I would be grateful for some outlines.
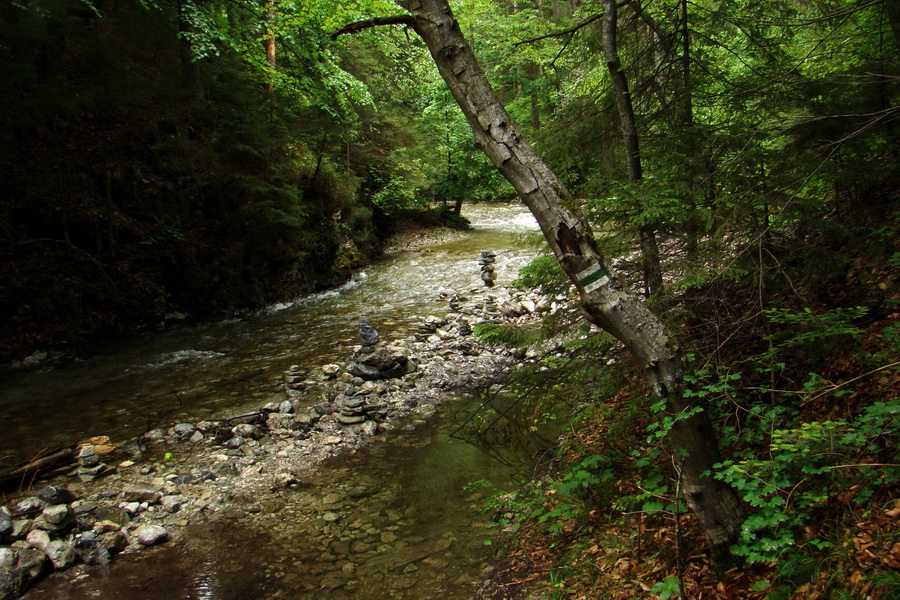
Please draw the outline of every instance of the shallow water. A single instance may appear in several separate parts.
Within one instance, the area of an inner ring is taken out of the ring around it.
[[[458,413],[464,413],[474,400],[463,398],[446,403],[430,418],[412,420],[361,449],[326,463],[300,489],[282,489],[250,501],[254,510],[235,499],[234,510],[214,515],[211,522],[191,526],[186,541],[120,557],[110,569],[90,568],[93,576],[77,579],[70,573],[53,575],[24,597],[28,599],[75,600],[92,598],[216,600],[270,598],[376,599],[393,598],[412,600],[466,598],[472,594],[481,572],[491,561],[490,529],[481,511],[486,495],[512,486],[517,468],[499,463],[480,450],[452,437]],[[328,362],[343,362],[355,344],[358,321],[367,317],[387,340],[410,334],[424,315],[447,313],[446,300],[438,300],[438,292],[480,287],[479,251],[498,250],[497,283],[509,283],[534,253],[516,247],[510,235],[537,228],[532,217],[518,206],[473,206],[463,211],[477,229],[463,239],[378,262],[341,289],[269,308],[252,319],[217,323],[131,339],[102,349],[65,366],[15,375],[2,383],[2,406],[11,423],[0,450],[15,457],[89,435],[107,434],[118,441],[148,428],[151,424],[218,415],[280,397],[280,374],[294,363],[310,369]],[[490,488],[466,489],[467,483],[489,481]]]
[[[455,426],[453,415],[473,399],[447,403],[428,421],[409,422],[407,431],[395,432],[367,448],[326,463],[308,484],[296,490],[280,490],[258,502],[269,510],[253,516],[224,518],[190,528],[187,543],[168,545],[120,557],[111,569],[91,568],[92,577],[74,581],[68,574],[55,574],[23,598],[27,600],[86,600],[92,598],[127,598],[131,600],[219,600],[265,598],[368,600],[391,598],[408,600],[469,598],[474,591],[481,572],[491,561],[493,532],[482,509],[486,495],[512,486],[518,469],[501,465],[473,446],[449,436]],[[491,488],[466,489],[474,481],[490,481]]]
[[[13,465],[47,450],[92,436],[107,435],[118,442],[157,426],[188,418],[195,420],[264,403],[265,399],[280,393],[280,374],[295,363],[307,368],[345,360],[357,341],[357,325],[367,317],[386,340],[407,336],[426,314],[445,315],[448,303],[438,297],[440,291],[480,287],[479,251],[489,249],[499,252],[496,267],[497,283],[508,284],[535,252],[515,247],[514,236],[538,229],[533,217],[521,205],[477,205],[464,206],[463,214],[471,220],[475,230],[461,239],[373,263],[341,288],[273,306],[252,317],[181,328],[134,337],[96,349],[84,349],[72,363],[8,375],[0,379],[0,411],[3,415],[3,434],[0,438],[0,461]]]

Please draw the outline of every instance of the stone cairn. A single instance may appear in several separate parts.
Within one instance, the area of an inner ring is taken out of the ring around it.
[[[496,261],[496,255],[493,251],[487,250],[482,250],[479,262],[481,266],[481,278],[485,286],[493,288],[495,279],[494,264]]]

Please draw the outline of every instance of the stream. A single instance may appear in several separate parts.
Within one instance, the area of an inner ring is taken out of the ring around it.
[[[444,404],[429,419],[415,417],[369,446],[328,461],[303,485],[273,491],[264,498],[236,499],[234,508],[206,522],[189,526],[185,542],[120,556],[111,567],[84,568],[95,577],[54,574],[23,597],[29,599],[127,598],[131,600],[280,598],[371,599],[469,598],[492,559],[491,532],[481,511],[486,495],[511,487],[529,459],[524,455],[518,468],[500,464],[477,448],[452,437],[456,416],[476,401],[465,397]],[[0,455],[15,461],[55,446],[93,435],[106,435],[119,442],[154,426],[165,426],[180,420],[200,420],[283,399],[280,374],[294,364],[310,370],[328,362],[343,362],[357,343],[357,324],[365,317],[389,340],[410,335],[425,314],[445,315],[449,307],[439,294],[481,286],[477,261],[481,250],[495,250],[497,283],[508,284],[535,253],[516,244],[515,235],[537,230],[536,222],[522,206],[470,205],[463,209],[475,229],[462,238],[378,261],[341,288],[269,308],[249,318],[182,328],[131,338],[80,357],[66,365],[13,374],[0,381],[0,408],[5,414],[5,437],[0,442]],[[488,482],[487,488],[467,486],[474,481]]]

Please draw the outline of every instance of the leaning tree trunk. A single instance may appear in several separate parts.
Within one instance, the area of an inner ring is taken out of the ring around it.
[[[589,225],[566,187],[521,136],[482,72],[446,0],[396,0],[409,15],[379,18],[346,26],[335,34],[351,33],[373,25],[404,24],[413,28],[424,40],[441,74],[472,128],[476,144],[485,152],[533,214],[560,264],[579,292],[589,320],[609,332],[622,342],[645,369],[646,376],[655,394],[666,400],[668,413],[676,418],[669,439],[680,461],[680,476],[688,505],[699,518],[714,560],[721,565],[731,561],[730,547],[737,537],[744,515],[740,502],[732,489],[709,476],[714,464],[720,460],[717,442],[708,412],[695,412],[696,399],[684,398],[683,359],[677,344],[669,335],[660,320],[633,294],[626,290],[606,264],[596,245]]]

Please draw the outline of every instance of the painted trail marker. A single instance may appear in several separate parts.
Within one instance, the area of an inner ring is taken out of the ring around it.
[[[595,264],[577,274],[579,282],[584,288],[587,294],[607,284],[610,280],[607,271],[599,264]]]

